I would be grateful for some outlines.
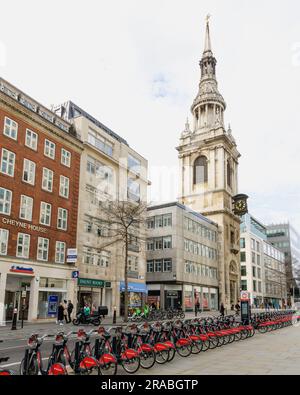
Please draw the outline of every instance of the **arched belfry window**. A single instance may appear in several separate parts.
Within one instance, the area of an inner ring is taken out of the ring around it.
[[[207,158],[204,156],[199,156],[194,163],[194,185],[195,185],[209,181],[208,180],[208,169]]]
[[[227,183],[229,187],[232,187],[232,170],[231,165],[229,159],[227,162]]]

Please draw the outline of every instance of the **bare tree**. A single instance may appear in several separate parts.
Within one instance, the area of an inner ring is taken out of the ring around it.
[[[145,228],[147,204],[143,202],[119,201],[108,201],[99,203],[103,216],[109,231],[109,234],[105,237],[109,237],[110,240],[107,246],[116,242],[122,242],[124,247],[124,281],[125,285],[124,298],[125,311],[124,312],[124,321],[127,322],[128,318],[128,248],[131,241],[134,238],[140,242],[145,242],[145,234],[144,230]]]

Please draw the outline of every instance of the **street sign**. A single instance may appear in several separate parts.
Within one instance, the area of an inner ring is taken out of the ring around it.
[[[77,249],[75,248],[68,248],[67,251],[67,263],[76,263],[77,261]]]
[[[79,278],[79,271],[73,271],[72,274],[72,278],[75,279]]]
[[[241,291],[240,300],[243,301],[249,301],[250,299],[250,292],[246,291]]]

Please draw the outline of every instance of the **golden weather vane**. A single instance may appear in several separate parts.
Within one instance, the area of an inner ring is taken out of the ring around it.
[[[209,13],[206,17],[206,23],[208,24],[211,17],[211,16]]]

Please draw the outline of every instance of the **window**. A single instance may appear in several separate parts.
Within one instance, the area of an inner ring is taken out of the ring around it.
[[[241,238],[240,241],[240,248],[246,248],[245,238]]]
[[[57,263],[64,264],[65,262],[65,257],[66,243],[60,241],[56,241],[55,256],[55,262]]]
[[[163,215],[163,226],[165,227],[172,226],[172,214],[167,214]]]
[[[50,239],[39,237],[38,237],[38,242],[37,255],[37,259],[40,260],[44,261],[48,261],[49,240]]]
[[[256,277],[256,267],[252,267],[252,271],[253,277]]]
[[[246,253],[245,252],[241,252],[240,254],[240,258],[241,262],[246,262]]]
[[[84,264],[93,265],[94,260],[94,256],[92,252],[92,249],[90,248],[84,248],[83,251],[83,262]]]
[[[252,263],[255,264],[256,262],[255,261],[256,255],[253,251],[251,255],[252,257]]]
[[[44,149],[44,155],[52,159],[55,159],[55,144],[52,142],[46,139],[45,138]]]
[[[68,212],[67,210],[62,208],[58,208],[58,213],[57,228],[63,230],[67,230],[67,226]]]
[[[138,202],[140,201],[140,187],[139,183],[134,180],[130,178],[128,178],[128,188],[127,195],[128,199]]]
[[[88,135],[88,143],[96,147],[96,148],[110,156],[112,156],[113,152],[113,147],[112,143],[111,143],[102,137],[101,135],[90,129]]]
[[[11,211],[12,193],[11,191],[0,187],[0,212],[1,214],[10,215]]]
[[[261,282],[258,282],[258,292],[260,292],[261,294],[262,290]]]
[[[255,240],[253,239],[251,239],[251,246],[252,250],[255,250]]]
[[[162,270],[162,260],[155,260],[155,264],[154,269],[155,272],[161,272]]]
[[[148,239],[150,240],[147,240],[147,250],[150,251],[154,250],[154,241],[152,239]]]
[[[36,133],[28,129],[26,129],[25,144],[25,145],[33,150],[37,151],[38,135]]]
[[[241,280],[241,287],[243,291],[247,291],[247,280]]]
[[[163,216],[156,216],[155,219],[155,228],[163,227]]]
[[[200,184],[208,181],[208,169],[207,158],[204,156],[200,156],[194,163],[194,185]]]
[[[43,202],[41,202],[40,211],[40,224],[41,224],[49,226],[51,225],[51,208],[52,208],[51,204]]]
[[[45,168],[43,168],[42,186],[42,189],[48,191],[48,192],[52,192],[53,186],[53,171],[49,169]]]
[[[59,191],[60,196],[67,198],[69,197],[69,178],[66,177],[61,175],[60,178],[60,193]]]
[[[241,266],[241,276],[247,276],[247,273],[246,266]]]
[[[234,231],[231,231],[230,234],[230,240],[231,244],[235,244],[235,235]]]
[[[172,272],[172,259],[164,259],[163,264],[163,272]]]
[[[15,159],[15,155],[14,153],[3,148],[2,151],[1,162],[0,169],[2,173],[8,175],[12,177],[14,176]]]
[[[256,285],[256,280],[253,280],[253,291],[256,292],[257,290],[257,286],[256,288],[257,283]]]
[[[155,217],[151,217],[153,218],[149,218],[147,221],[147,225],[148,229],[154,229],[155,227]]]
[[[71,153],[63,148],[61,150],[61,164],[62,164],[67,167],[70,167],[71,165]]]
[[[128,169],[138,174],[140,174],[141,166],[141,161],[129,154],[128,157]]]
[[[19,217],[24,220],[28,221],[32,221],[33,200],[33,198],[23,195],[21,195],[20,208],[20,212]]]
[[[150,273],[154,272],[154,262],[152,261],[147,261],[147,272]]]
[[[161,238],[156,238],[155,241],[155,250],[162,250],[163,248],[163,239]]]
[[[27,258],[29,257],[30,239],[30,235],[25,234],[21,233],[18,233],[17,242],[17,247],[16,256],[22,258]]]
[[[32,185],[34,185],[35,181],[35,174],[36,164],[33,162],[27,159],[24,159],[23,172],[23,181]]]
[[[163,240],[163,247],[164,249],[168,249],[172,248],[172,237],[164,237]]]
[[[5,135],[15,140],[17,140],[18,126],[18,124],[14,121],[7,117],[5,117],[4,122],[4,132],[3,130],[4,135]]]
[[[260,280],[261,276],[261,269],[259,268],[257,268],[257,276]]]
[[[256,251],[259,252],[260,252],[260,244],[257,240],[256,242]]]
[[[232,171],[229,159],[227,162],[227,185],[230,187],[232,187]]]
[[[260,265],[261,264],[260,255],[257,255],[257,265]]]
[[[0,229],[0,255],[7,255],[8,239],[9,235],[9,231],[5,229]]]

